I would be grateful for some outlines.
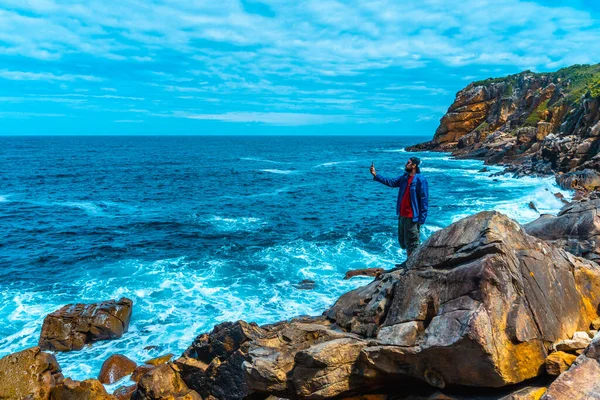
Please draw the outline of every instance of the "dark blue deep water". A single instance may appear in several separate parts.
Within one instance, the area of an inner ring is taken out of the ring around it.
[[[400,173],[409,154],[403,150],[405,146],[430,139],[426,137],[0,137],[0,356],[36,345],[44,316],[67,303],[96,301],[125,296],[134,300],[134,311],[130,331],[120,340],[98,343],[79,352],[57,355],[66,375],[78,379],[97,376],[101,363],[116,351],[139,362],[166,352],[181,353],[196,336],[222,321],[242,319],[266,323],[303,314],[318,315],[341,294],[370,281],[366,278],[342,279],[348,268],[389,267],[405,258],[396,241],[395,191],[373,181],[367,169],[373,160],[379,173],[390,176]],[[430,185],[430,214],[424,230],[425,237],[460,218],[485,209],[497,209],[524,223],[539,215],[526,205],[532,200],[542,212],[554,212],[561,206],[551,194],[557,191],[551,180],[498,178],[477,171],[483,167],[480,161],[452,160],[444,153],[419,153]],[[301,290],[295,285],[306,278],[316,282],[314,290]],[[143,350],[148,345],[159,346],[153,350]]]

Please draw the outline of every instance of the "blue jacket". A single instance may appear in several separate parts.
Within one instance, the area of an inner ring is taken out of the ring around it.
[[[427,218],[428,204],[428,184],[426,178],[419,173],[415,174],[410,187],[410,195],[411,205],[413,212],[413,217],[412,221],[420,224],[424,224]],[[387,178],[377,174],[374,178],[374,180],[393,188],[398,186],[399,190],[396,207],[396,215],[399,216],[401,203],[402,198],[405,192],[409,175],[408,173],[405,173],[395,178]]]

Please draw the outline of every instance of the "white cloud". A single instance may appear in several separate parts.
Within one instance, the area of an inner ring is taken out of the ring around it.
[[[347,122],[349,120],[348,116],[342,115],[328,115],[301,113],[286,113],[264,112],[229,112],[221,114],[183,114],[175,115],[185,118],[203,120],[215,120],[225,122],[248,123],[260,123],[273,125],[286,126],[317,125],[322,124]]]
[[[102,81],[102,79],[94,76],[86,75],[74,75],[70,74],[58,75],[47,72],[30,72],[18,71],[0,70],[0,78],[11,80],[24,81],[74,81],[78,80],[89,81]]]

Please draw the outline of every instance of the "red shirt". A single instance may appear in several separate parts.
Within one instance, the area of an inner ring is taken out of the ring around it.
[[[413,180],[414,176],[409,176],[405,190],[401,201],[400,210],[400,217],[406,217],[413,218],[413,212],[411,204],[410,195],[410,187]]]

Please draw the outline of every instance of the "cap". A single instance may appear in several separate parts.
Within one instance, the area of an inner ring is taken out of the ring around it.
[[[411,163],[417,166],[421,163],[421,160],[419,158],[415,157],[411,157],[408,159],[412,162]]]

